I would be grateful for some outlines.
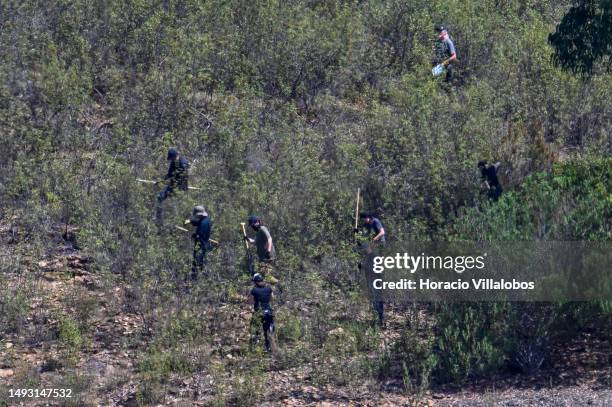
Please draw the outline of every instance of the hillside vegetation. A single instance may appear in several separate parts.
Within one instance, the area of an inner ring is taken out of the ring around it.
[[[250,405],[290,398],[296,403],[357,400],[378,404],[366,395],[387,392],[427,403],[432,391],[485,378],[530,375],[550,386],[584,385],[609,390],[610,303],[526,304],[497,303],[390,305],[388,329],[377,328],[369,301],[360,290],[352,227],[356,189],[361,187],[365,209],[379,213],[391,240],[610,240],[612,231],[610,134],[612,78],[605,65],[589,65],[589,76],[576,76],[554,65],[549,37],[571,6],[571,1],[479,0],[445,1],[217,1],[44,1],[30,0],[0,4],[0,285],[0,372],[0,405],[10,404],[3,389],[60,384],[77,389],[73,405],[154,404]],[[251,309],[243,297],[250,284],[240,226],[252,212],[262,217],[271,230],[279,257],[277,274],[283,285],[282,303],[276,305],[280,355],[275,358],[249,351],[247,327]],[[222,243],[209,257],[209,276],[193,284],[184,282],[191,268],[191,234],[176,230],[196,204],[204,204],[214,223],[213,237]],[[190,184],[199,188],[164,201],[164,228],[155,224],[156,186],[136,182],[136,178],[159,179],[166,173],[166,151],[173,145],[192,162]],[[446,24],[458,50],[457,77],[451,85],[431,76],[434,24]],[[499,161],[504,194],[495,204],[479,193],[478,160]],[[584,339],[589,345],[573,358],[567,352]]]

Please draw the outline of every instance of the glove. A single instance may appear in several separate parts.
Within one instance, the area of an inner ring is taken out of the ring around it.
[[[249,238],[247,236],[243,236],[243,238],[245,241],[249,241]]]
[[[359,232],[359,228],[354,228],[353,231],[354,233],[358,233]]]

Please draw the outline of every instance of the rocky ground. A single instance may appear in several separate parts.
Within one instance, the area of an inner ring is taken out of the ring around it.
[[[138,406],[136,395],[138,381],[137,370],[139,345],[145,346],[148,327],[143,318],[125,307],[126,289],[98,279],[91,261],[67,242],[59,242],[55,252],[41,259],[28,259],[30,280],[19,274],[5,273],[3,283],[32,291],[26,317],[18,331],[0,338],[0,405],[39,405]],[[271,372],[264,387],[267,397],[264,406],[513,406],[612,406],[611,345],[606,333],[594,328],[568,344],[559,345],[555,350],[555,362],[532,375],[510,374],[469,382],[460,388],[435,386],[420,397],[403,395],[401,382],[365,383],[361,386],[317,386],[306,367],[290,367]],[[166,405],[188,406],[211,405],[211,390],[216,378],[209,374],[201,375],[196,373],[189,377],[176,378],[172,393],[166,395]],[[240,363],[240,351],[247,337],[237,336],[230,338],[220,336],[211,339],[217,351],[202,349],[211,364],[225,364]],[[72,388],[75,396],[71,401],[29,400],[19,400],[8,397],[9,389],[28,388]],[[71,338],[69,328],[63,325],[62,314],[79,314],[88,323],[90,335],[85,339],[78,337]],[[232,308],[236,318],[224,322],[245,333],[250,311],[242,305],[229,303],[223,306]],[[2,256],[5,271],[17,254],[11,251],[11,230],[3,226]],[[402,317],[391,312],[389,328],[382,334],[389,342],[396,334],[394,321]],[[60,345],[59,334],[64,338]]]

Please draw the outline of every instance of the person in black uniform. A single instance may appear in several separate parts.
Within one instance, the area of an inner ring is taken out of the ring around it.
[[[249,299],[249,303],[253,304],[254,308],[254,312],[250,322],[250,329],[251,335],[250,346],[253,347],[259,339],[260,332],[259,323],[263,329],[265,341],[265,347],[267,352],[275,351],[274,324],[274,316],[273,311],[270,305],[273,295],[271,287],[266,284],[262,275],[256,273],[252,279],[254,286],[250,292]]]
[[[186,158],[182,157],[176,148],[169,148],[167,155],[167,159],[169,163],[168,171],[163,181],[166,185],[163,190],[157,194],[157,203],[155,213],[155,218],[159,228],[163,224],[162,209],[162,203],[168,198],[174,195],[176,189],[183,191],[188,191],[188,175],[189,163]],[[159,230],[161,233],[161,228]]]
[[[191,275],[191,279],[195,281],[198,277],[198,273],[203,272],[204,266],[206,263],[206,254],[211,248],[210,239],[212,224],[207,212],[203,206],[198,205],[193,208],[192,216],[189,220],[190,224],[195,227],[195,231],[192,236],[194,242],[192,268]]]
[[[487,165],[487,161],[483,160],[478,162],[478,167],[481,172],[481,178],[483,182],[486,191],[487,191],[489,199],[492,199],[493,201],[497,201],[501,195],[503,191],[498,179],[497,175],[497,171],[501,163],[497,162],[491,165]]]
[[[157,198],[159,203],[163,202],[166,199],[173,194],[175,189],[186,191],[188,190],[188,175],[189,163],[186,158],[182,157],[179,153],[177,149],[171,147],[168,151],[167,158],[169,165],[168,171],[164,179],[167,185],[162,191],[158,193]]]

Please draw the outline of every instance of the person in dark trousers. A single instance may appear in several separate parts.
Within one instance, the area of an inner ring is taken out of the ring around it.
[[[447,28],[443,25],[437,25],[435,28],[438,38],[435,47],[435,51],[436,57],[435,64],[443,64],[446,68],[447,73],[446,76],[446,82],[451,82],[454,76],[454,65],[451,63],[457,59],[456,49],[453,42],[448,33]]]
[[[274,332],[274,314],[270,304],[273,297],[273,292],[271,287],[264,282],[264,278],[261,274],[257,273],[252,278],[254,285],[250,292],[249,299],[249,303],[253,304],[254,310],[250,323],[250,334],[251,332],[250,344],[251,350],[258,341],[260,336],[260,323],[264,333],[266,352],[275,351],[276,346],[275,341],[273,336]]]
[[[259,263],[260,273],[270,284],[276,284],[278,281],[272,274],[274,263],[276,259],[276,253],[273,241],[269,230],[257,216],[252,215],[247,218],[248,224],[256,233],[255,238],[246,237],[246,240],[251,244],[255,244]]]
[[[168,171],[164,179],[167,185],[162,191],[158,193],[157,197],[159,204],[167,198],[173,194],[176,188],[182,191],[188,191],[188,175],[189,163],[186,158],[182,157],[175,148],[170,148],[168,151],[167,158],[169,165]]]
[[[483,182],[485,190],[487,191],[489,199],[492,199],[493,201],[497,201],[501,195],[503,191],[498,179],[497,175],[497,171],[501,163],[497,162],[491,165],[487,165],[487,161],[483,160],[478,162],[478,167],[481,173],[481,178]]]
[[[368,235],[375,234],[372,238],[372,244],[385,245],[386,239],[386,233],[382,222],[371,214],[367,213],[361,213],[360,217],[363,223],[363,227],[368,231]],[[373,294],[372,305],[378,316],[380,326],[384,328],[384,301],[375,295]],[[368,250],[371,254],[371,249]]]
[[[198,277],[198,274],[203,272],[206,261],[206,252],[211,249],[210,238],[212,227],[212,223],[204,207],[198,205],[193,208],[192,216],[189,220],[190,224],[195,227],[195,231],[192,236],[194,240],[193,258],[191,274],[191,279],[195,281]]]

